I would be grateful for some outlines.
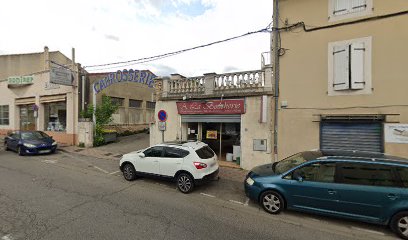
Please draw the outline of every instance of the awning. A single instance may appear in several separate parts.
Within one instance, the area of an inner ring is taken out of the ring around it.
[[[59,95],[42,96],[40,98],[40,103],[44,103],[57,102],[65,102],[66,100],[66,94],[61,94]]]
[[[23,98],[15,99],[15,105],[24,105],[35,104],[35,97],[30,97],[28,98]]]

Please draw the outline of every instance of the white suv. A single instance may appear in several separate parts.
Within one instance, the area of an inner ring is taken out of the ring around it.
[[[130,182],[140,175],[149,176],[157,176],[171,179],[176,181],[178,189],[183,193],[188,193],[192,191],[195,185],[210,180],[217,179],[219,168],[217,157],[213,150],[206,144],[201,142],[186,142],[182,143],[165,143],[152,146],[143,150],[129,153],[124,155],[120,161],[120,169],[123,173],[124,178]]]

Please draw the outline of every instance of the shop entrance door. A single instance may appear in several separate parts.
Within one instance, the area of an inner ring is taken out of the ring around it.
[[[188,122],[187,136],[187,140],[194,141],[198,140],[198,123],[196,122],[197,123],[190,122],[189,124]]]
[[[36,130],[36,120],[34,116],[34,105],[21,105],[19,106],[20,112],[20,130]]]

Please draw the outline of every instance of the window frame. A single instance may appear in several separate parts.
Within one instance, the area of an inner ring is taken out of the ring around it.
[[[10,106],[8,105],[0,105],[0,125],[6,126],[10,125]],[[7,117],[5,117],[5,113],[7,112]],[[7,111],[3,110],[7,108]]]
[[[142,108],[143,106],[143,100],[133,99],[129,99],[129,108]],[[137,104],[140,106],[131,106],[131,102],[139,103]]]
[[[363,11],[348,12],[344,14],[339,15],[335,15],[334,10],[335,12],[335,4],[336,0],[328,0],[328,21],[330,22],[334,22],[348,19],[361,17],[373,14],[374,9],[373,4],[373,0],[366,0],[366,7]]]
[[[164,147],[162,146],[153,146],[143,151],[143,154],[145,154],[145,157],[154,158],[160,158],[164,156]],[[160,149],[161,153],[161,156],[148,156],[147,157],[146,152],[151,150],[153,149],[156,148]]]
[[[328,90],[327,92],[328,96],[355,95],[367,95],[373,93],[372,84],[372,36],[364,37],[363,38],[353,39],[328,43],[328,79],[327,83],[328,85]],[[334,75],[336,71],[335,60],[335,49],[339,47],[352,46],[358,46],[358,44],[364,44],[363,65],[363,70],[359,69],[357,71],[353,71],[353,66],[351,65],[353,61],[352,57],[357,55],[358,48],[354,47],[353,51],[348,55],[348,63],[350,68],[349,73],[353,76],[357,76],[353,73],[358,72],[363,72],[363,80],[353,81],[356,78],[351,78],[351,81],[348,85],[347,89],[335,89],[335,77]],[[363,88],[357,86],[352,84],[361,84],[359,83],[364,82]],[[355,89],[351,89],[354,85]]]

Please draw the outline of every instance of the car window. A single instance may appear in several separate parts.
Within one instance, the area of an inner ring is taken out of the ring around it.
[[[189,153],[188,151],[182,149],[170,147],[164,147],[165,151],[164,156],[166,158],[182,158],[186,157]]]
[[[302,177],[304,181],[323,182],[334,182],[335,168],[335,163],[313,163],[295,170],[292,174],[292,176],[293,176],[297,175]]]
[[[163,147],[157,146],[158,147],[153,147],[148,149],[143,152],[145,155],[145,157],[162,157],[163,149]]]
[[[392,167],[387,165],[379,164],[355,163],[339,163],[338,169],[339,173],[339,177],[338,180],[340,183],[361,185],[378,186],[399,186],[399,184],[394,177],[392,171]]]
[[[20,135],[17,133],[12,133],[11,136],[11,138],[16,139],[20,139]]]
[[[214,157],[215,154],[211,148],[207,146],[205,146],[197,150],[196,151],[197,155],[202,159],[206,159]]]
[[[407,188],[408,186],[408,168],[406,167],[400,167],[396,168],[396,170],[402,182],[403,186],[403,187]]]

